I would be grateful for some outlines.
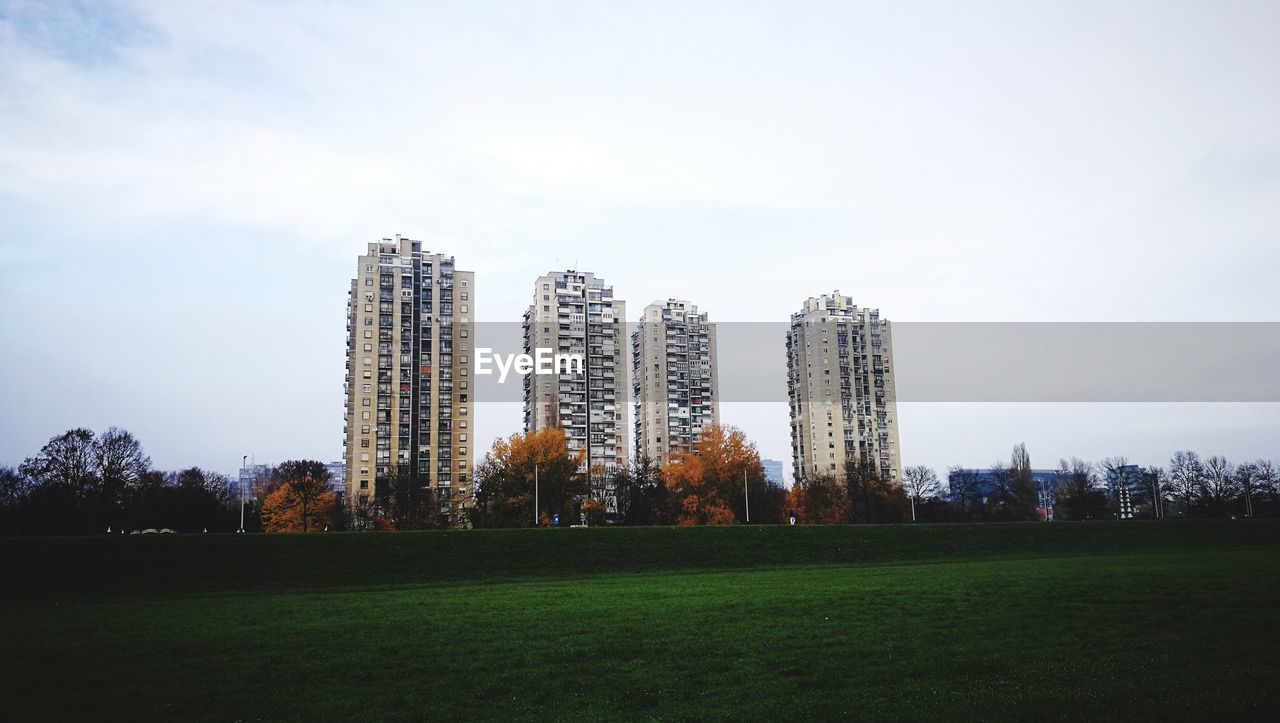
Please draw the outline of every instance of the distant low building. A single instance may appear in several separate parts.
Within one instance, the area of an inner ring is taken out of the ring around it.
[[[973,485],[968,492],[968,497],[983,499],[996,495],[999,490],[999,484],[993,470],[989,468],[982,469],[970,468],[961,470],[952,470],[948,476],[949,499],[954,500],[966,492],[963,488],[968,481]],[[1051,493],[1056,490],[1059,479],[1059,471],[1055,469],[1031,469],[1032,479],[1036,489]],[[961,479],[962,473],[971,475],[969,480]]]
[[[762,459],[761,461],[764,468],[766,480],[783,487],[787,487],[784,477],[784,464],[782,461],[770,459]]]

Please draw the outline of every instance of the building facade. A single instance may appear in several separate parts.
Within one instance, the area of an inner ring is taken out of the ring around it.
[[[641,320],[631,335],[633,394],[637,459],[646,456],[659,465],[670,460],[672,452],[692,450],[699,440],[703,427],[719,424],[716,342],[715,329],[706,315],[690,302],[670,299],[664,302],[655,301],[644,309]]]
[[[349,289],[344,456],[345,487],[349,504],[376,507],[379,482],[404,474],[432,490],[441,512],[451,524],[460,524],[472,502],[472,457],[467,435],[475,417],[468,396],[471,321],[474,317],[475,273],[455,269],[454,257],[423,250],[421,241],[398,237],[368,244],[366,253],[358,257],[357,274]]]
[[[565,433],[570,454],[583,453],[582,470],[625,466],[628,455],[625,397],[628,388],[625,339],[625,301],[614,298],[613,289],[592,273],[571,270],[550,272],[535,282],[533,301],[525,313],[523,327],[525,353],[534,356],[538,349],[549,349],[551,354],[577,354],[584,361],[581,371],[548,375],[524,375],[524,419],[526,433],[547,427],[560,427]]]
[[[788,383],[794,476],[797,481],[820,475],[842,475],[850,463],[875,472],[883,479],[901,484],[901,463],[893,369],[893,352],[890,323],[881,317],[877,309],[860,308],[836,290],[835,294],[809,298],[799,312],[792,314],[787,340]]]
[[[785,480],[783,461],[770,459],[762,459],[761,463],[764,468],[766,480],[781,487],[787,488]]]

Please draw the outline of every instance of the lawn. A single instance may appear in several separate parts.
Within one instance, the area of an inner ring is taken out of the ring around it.
[[[0,598],[4,718],[205,718],[209,719],[659,717],[1077,718],[1082,717],[1271,718],[1280,700],[1280,525],[1265,521],[1020,525],[682,528],[493,531],[301,536],[192,536],[0,541],[8,582]]]

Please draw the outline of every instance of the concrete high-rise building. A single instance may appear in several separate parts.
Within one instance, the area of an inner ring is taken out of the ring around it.
[[[368,244],[367,253],[358,257],[357,273],[349,290],[344,459],[345,487],[349,504],[377,505],[378,480],[406,474],[433,490],[442,514],[458,525],[472,502],[469,429],[474,423],[473,405],[468,402],[470,335],[475,305],[474,273],[455,269],[454,257],[423,250],[421,241],[398,237]]]
[[[808,299],[801,311],[792,315],[787,338],[788,380],[794,477],[798,480],[824,474],[842,476],[848,463],[862,465],[894,483],[902,483],[890,323],[880,317],[878,309],[858,308],[850,298],[836,293]]]
[[[626,464],[628,455],[625,403],[627,380],[625,337],[625,302],[613,297],[613,289],[590,272],[565,271],[548,273],[536,281],[532,303],[524,317],[524,352],[534,357],[539,349],[547,349],[552,354],[577,354],[584,363],[581,372],[547,375],[529,374],[524,377],[524,415],[526,432],[554,426],[564,430],[570,454],[583,453],[583,469],[602,467],[608,470]]]
[[[670,299],[651,303],[645,308],[640,322],[631,336],[636,445],[637,459],[644,456],[659,464],[667,462],[674,451],[690,451],[699,440],[703,427],[719,424],[717,363],[715,327],[708,322],[708,315],[689,302]]]

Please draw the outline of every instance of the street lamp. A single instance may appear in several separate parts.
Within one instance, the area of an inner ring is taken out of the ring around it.
[[[242,466],[240,472],[239,487],[240,485],[240,524],[237,533],[244,533],[244,510],[245,506],[244,493],[245,468],[248,456],[247,454],[242,457]]]

